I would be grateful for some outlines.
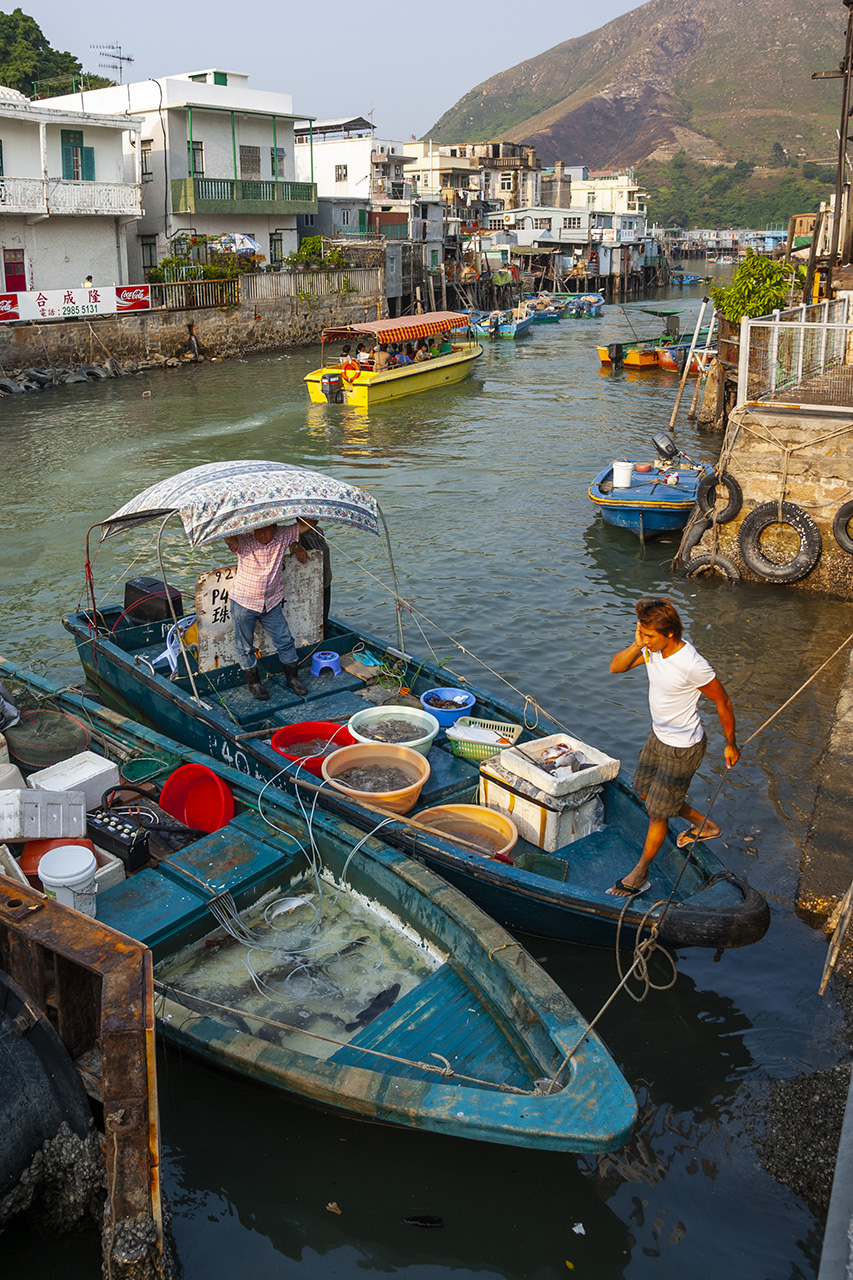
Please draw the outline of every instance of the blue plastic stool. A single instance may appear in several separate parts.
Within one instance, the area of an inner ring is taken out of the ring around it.
[[[330,670],[335,677],[341,674],[340,658],[337,652],[331,651],[321,651],[314,654],[311,661],[311,673],[314,677],[319,676],[323,670]]]

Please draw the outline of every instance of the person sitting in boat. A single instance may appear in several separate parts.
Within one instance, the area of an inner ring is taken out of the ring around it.
[[[416,350],[414,358],[415,362],[423,362],[429,360],[430,356],[429,349],[425,341],[420,340]]]
[[[722,828],[692,807],[687,798],[688,787],[704,756],[707,742],[697,708],[700,693],[714,702],[726,740],[724,759],[729,769],[740,759],[735,734],[735,718],[731,700],[709,663],[682,636],[682,621],[671,601],[664,599],[642,599],[634,606],[638,620],[633,642],[611,659],[610,672],[622,673],[644,664],[648,678],[652,730],[641,751],[633,786],[645,803],[650,819],[641,857],[632,870],[607,891],[616,897],[634,897],[649,889],[648,869],[666,837],[668,820],[679,815],[692,825],[676,839],[681,849],[698,840],[720,837]]]
[[[429,358],[436,358],[439,354],[438,346],[434,337],[429,338],[428,354]]]
[[[372,367],[373,353],[372,348],[368,351],[363,342],[357,345],[355,357],[361,367]]]
[[[452,345],[449,333],[443,332],[440,336],[439,354],[443,355],[452,354]]]
[[[340,367],[345,376],[348,371],[353,372],[357,375],[360,370],[360,366],[357,360],[351,354],[351,349],[350,345],[345,345],[342,349],[340,361]]]
[[[388,371],[392,366],[391,357],[386,344],[380,344],[379,348],[374,357],[374,372]]]
[[[413,361],[409,348],[402,346],[398,348],[396,356],[396,362],[397,366],[402,367],[410,365]]]
[[[288,549],[303,563],[307,561],[307,551],[298,544],[302,521],[284,526],[270,524],[244,534],[225,537],[226,546],[238,556],[237,573],[229,592],[229,604],[234,625],[235,643],[239,663],[252,696],[259,700],[268,700],[269,696],[261,681],[254,644],[255,623],[259,621],[273,641],[278,652],[287,685],[300,697],[307,697],[307,690],[298,677],[298,652],[283,611],[284,589],[281,564]]]

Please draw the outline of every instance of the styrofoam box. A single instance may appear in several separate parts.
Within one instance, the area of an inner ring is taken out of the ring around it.
[[[33,773],[29,776],[28,785],[32,789],[48,791],[68,791],[83,792],[86,800],[86,810],[98,808],[106,791],[119,785],[120,777],[118,768],[115,764],[91,751],[84,751],[54,765]]]
[[[16,789],[0,791],[0,840],[15,841],[86,836],[86,812],[85,797],[82,792],[65,791],[55,792]]]
[[[520,783],[528,795],[513,784],[513,777],[493,759],[480,765],[479,804],[502,813],[511,819],[517,828],[521,838],[549,853],[562,849],[587,833],[595,813],[600,786],[587,787],[593,794],[579,805],[573,803],[573,797],[563,798],[553,797],[525,782]],[[594,771],[588,770],[581,776],[589,776]]]
[[[95,845],[95,852],[98,865],[95,874],[95,884],[98,892],[102,892],[123,881],[126,877],[125,865],[119,857]]]
[[[502,751],[499,756],[500,765],[510,773],[531,782],[534,786],[551,796],[563,796],[615,778],[618,774],[622,762],[565,733],[560,733],[541,738]],[[571,749],[582,752],[586,761],[597,767],[574,772],[565,768],[549,773],[539,767],[530,757],[538,758],[548,748],[565,742]]]

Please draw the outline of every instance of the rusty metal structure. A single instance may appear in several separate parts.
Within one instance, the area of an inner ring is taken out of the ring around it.
[[[54,1026],[88,1094],[103,1112],[103,1145],[108,1193],[103,1239],[104,1273],[111,1280],[160,1280],[165,1271],[160,1181],[160,1154],[155,1053],[154,991],[151,953],[147,947],[106,926],[45,897],[36,890],[0,875],[0,967],[25,994],[33,1007],[33,1020],[41,1013]]]

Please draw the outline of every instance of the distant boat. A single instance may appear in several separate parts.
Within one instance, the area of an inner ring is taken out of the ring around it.
[[[530,330],[534,320],[532,312],[528,311],[518,316],[514,311],[504,311],[496,310],[490,313],[474,311],[470,313],[470,322],[471,332],[479,337],[506,338],[515,338]]]

